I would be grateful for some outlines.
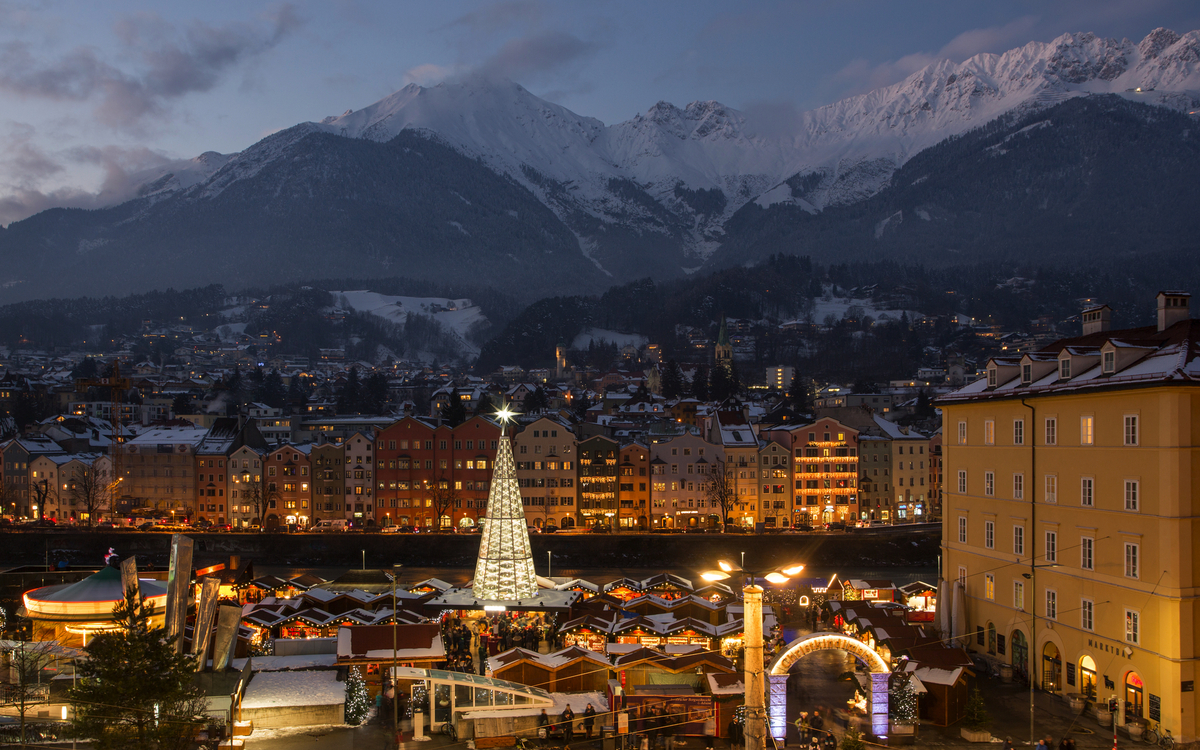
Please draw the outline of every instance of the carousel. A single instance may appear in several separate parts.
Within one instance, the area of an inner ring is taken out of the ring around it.
[[[34,589],[24,594],[22,615],[32,620],[33,636],[35,640],[54,640],[65,646],[86,646],[90,635],[118,629],[114,619],[114,608],[124,600],[121,571],[117,567],[107,566],[92,576],[72,584],[61,584]],[[142,600],[152,607],[150,621],[151,627],[161,627],[165,619],[166,586],[163,582],[141,579],[139,584]]]

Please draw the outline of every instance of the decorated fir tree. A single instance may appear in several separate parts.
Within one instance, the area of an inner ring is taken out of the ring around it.
[[[892,676],[893,683],[890,691],[889,710],[891,720],[898,723],[909,723],[918,721],[918,697],[911,683],[911,675],[904,673],[897,673]]]
[[[365,721],[370,711],[370,703],[365,682],[357,666],[350,669],[346,682],[345,717],[346,724],[358,725]]]

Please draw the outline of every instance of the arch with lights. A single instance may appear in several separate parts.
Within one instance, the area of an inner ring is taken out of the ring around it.
[[[837,650],[848,652],[866,664],[870,671],[870,689],[868,697],[868,711],[872,734],[878,737],[886,737],[888,730],[888,689],[890,670],[888,663],[877,653],[862,642],[839,633],[829,632],[817,632],[792,641],[773,659],[767,671],[769,683],[769,716],[771,733],[781,744],[786,738],[786,684],[790,667],[801,658],[816,651]]]

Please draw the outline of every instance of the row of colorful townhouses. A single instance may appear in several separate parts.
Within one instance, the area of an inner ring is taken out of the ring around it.
[[[489,486],[501,431],[494,421],[478,415],[455,427],[407,416],[381,428],[367,427],[342,439],[296,444],[271,444],[253,423],[222,417],[209,427],[183,426],[151,427],[121,444],[115,473],[111,455],[100,451],[74,453],[44,435],[17,438],[2,446],[7,517],[49,517],[68,522],[140,516],[247,526],[255,524],[311,526],[322,520],[344,520],[356,525],[471,528],[485,515]],[[701,430],[652,440],[620,442],[604,435],[580,437],[571,424],[556,415],[527,420],[513,435],[514,455],[529,524],[535,527],[607,526],[614,529],[718,527],[723,516],[734,525],[769,529],[865,520],[905,523],[935,515],[941,477],[934,461],[941,435],[932,439],[877,418],[877,429],[859,431],[829,417],[800,425],[750,424],[741,410],[720,410],[705,418]],[[716,493],[713,478],[723,472],[727,480]]]

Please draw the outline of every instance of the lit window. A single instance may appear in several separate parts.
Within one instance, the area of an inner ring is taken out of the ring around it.
[[[958,436],[958,444],[963,445],[967,445],[967,423],[964,421],[960,421],[957,428]]]
[[[989,600],[995,600],[995,579],[993,573],[987,573],[985,576],[985,598]]]
[[[1133,644],[1140,644],[1140,615],[1136,610],[1125,609],[1125,642]]]
[[[1094,444],[1094,416],[1081,416],[1081,445],[1089,446]]]
[[[1057,620],[1057,594],[1055,590],[1046,590],[1045,611],[1045,615],[1047,619],[1053,620]]]
[[[984,424],[984,445],[993,445],[995,437],[995,424],[993,420],[986,420]]]

